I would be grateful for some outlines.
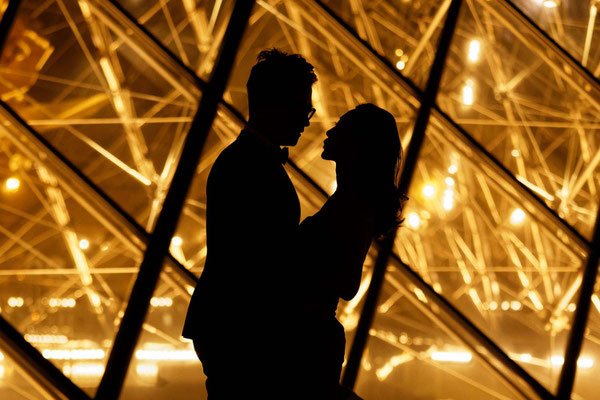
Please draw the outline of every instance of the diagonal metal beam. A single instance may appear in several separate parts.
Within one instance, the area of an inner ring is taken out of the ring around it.
[[[186,138],[182,153],[154,230],[151,236],[123,318],[107,363],[106,369],[96,393],[96,400],[111,400],[119,397],[127,371],[149,307],[150,301],[156,287],[162,267],[164,257],[168,252],[169,244],[173,235],[200,158],[201,152],[215,117],[233,66],[235,58],[255,1],[237,0],[234,6],[214,70],[205,89],[189,133]]]
[[[594,231],[592,248],[587,258],[576,308],[576,313],[572,322],[572,326],[565,354],[565,360],[562,366],[557,394],[557,399],[562,400],[567,400],[571,398],[577,368],[577,364],[583,343],[585,330],[588,321],[591,299],[594,292],[594,287],[597,277],[600,260],[600,219],[597,215]]]
[[[432,108],[435,103],[447,57],[463,0],[452,0],[440,36],[434,60],[424,93],[421,99],[421,105],[417,114],[409,146],[403,161],[404,165],[400,176],[399,191],[402,195],[407,193],[415,171],[431,114]],[[344,386],[353,389],[357,379],[360,368],[360,363],[369,338],[369,334],[375,315],[388,264],[388,260],[393,253],[393,247],[397,232],[397,227],[390,233],[378,241],[379,249],[373,269],[373,273],[351,347],[342,382]]]
[[[600,110],[600,80],[596,77],[567,51],[545,32],[510,0],[477,0],[479,4],[505,25],[517,38],[521,38],[542,59],[554,68],[556,72],[576,90],[584,98],[598,110]],[[582,83],[574,82],[575,78],[581,79]]]
[[[401,260],[397,255],[393,254],[391,260],[392,264],[397,267],[397,270],[407,282],[420,289],[431,303],[424,303],[419,300],[412,302],[433,320],[438,322],[447,333],[459,340],[467,346],[510,387],[518,392],[522,398],[551,400],[555,397],[536,380],[514,361],[466,317],[428,284],[410,267]]]
[[[134,219],[106,194],[101,189],[36,131],[30,126],[9,106],[0,99],[0,118],[2,122],[0,130],[13,144],[17,149],[33,161],[51,170],[61,184],[62,188],[80,203],[84,208],[116,237],[138,254],[142,254],[149,241],[149,234]],[[197,278],[174,258],[170,254],[167,260],[168,264],[184,278],[188,284],[194,285]]]
[[[14,361],[19,369],[28,379],[29,383],[36,387],[50,398],[65,400],[90,400],[89,396],[69,379],[57,368],[49,361],[42,356],[37,349],[24,339],[22,335],[9,323],[0,315],[0,348],[10,359]]]
[[[202,80],[188,67],[180,61],[178,57],[159,41],[144,27],[140,24],[120,5],[114,0],[87,0],[95,16],[114,32],[151,67],[173,86],[181,92],[189,101],[196,102],[198,97],[196,88],[205,89],[206,83]]]
[[[444,131],[452,134],[452,138],[440,137],[456,148],[458,144],[450,139],[458,139],[459,143],[468,149],[469,156],[478,160],[478,163],[472,164],[488,176],[496,177],[501,185],[507,185],[502,189],[517,202],[522,203],[522,195],[527,201],[525,206],[535,220],[551,232],[555,229],[565,232],[568,240],[562,239],[562,243],[568,252],[575,252],[580,259],[590,250],[590,242],[568,223],[558,216],[557,212],[549,207],[528,187],[519,180],[496,158],[489,152],[461,126],[456,123],[436,105],[433,114],[443,127]]]
[[[475,144],[473,153],[479,155],[489,163],[494,165],[494,170],[498,172],[497,178],[510,186],[529,203],[535,211],[549,219],[543,225],[565,232],[569,242],[563,243],[565,247],[575,245],[580,253],[585,254],[590,247],[590,242],[562,218],[525,185],[521,182],[496,158],[479,144],[461,127],[455,123],[436,104],[432,107],[435,115],[442,116],[441,121],[444,128],[451,132],[460,140]],[[368,43],[361,39],[351,26],[347,24],[320,0],[305,0],[305,5],[327,21],[329,30],[333,37],[348,37],[361,48],[362,63],[368,62],[378,74],[385,74],[392,78],[394,82],[402,85],[412,95],[421,100],[424,95],[423,91],[396,70],[389,60],[375,52]]]

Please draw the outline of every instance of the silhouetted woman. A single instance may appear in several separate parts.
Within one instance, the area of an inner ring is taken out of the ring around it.
[[[301,384],[310,390],[312,399],[340,399],[339,381],[344,355],[345,342],[344,329],[334,316],[339,298],[350,300],[355,296],[359,288],[363,264],[372,240],[386,234],[398,224],[404,197],[398,190],[398,181],[402,152],[395,120],[390,113],[372,104],[362,104],[342,116],[333,128],[327,132],[322,158],[336,162],[337,189],[319,212],[303,221],[300,228],[301,260],[309,270],[305,284],[308,289],[303,291],[306,312],[301,320],[297,347],[297,365],[305,370]]]

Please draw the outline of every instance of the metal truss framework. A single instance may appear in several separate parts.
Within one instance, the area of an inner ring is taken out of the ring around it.
[[[165,1],[134,19],[123,4],[98,0],[81,0],[76,4],[82,16],[78,19],[68,2],[55,1],[90,63],[89,69],[97,78],[105,100],[114,111],[114,120],[121,124],[132,167],[74,127],[78,122],[65,115],[53,122],[49,112],[33,113],[30,108],[19,109],[20,101],[45,109],[32,95],[1,78],[6,91],[0,104],[4,136],[15,150],[36,165],[37,184],[50,224],[59,232],[75,267],[70,272],[48,259],[49,270],[7,272],[14,275],[71,274],[98,315],[107,304],[106,268],[97,268],[81,251],[68,205],[75,202],[141,262],[130,300],[121,299],[118,333],[96,398],[115,398],[120,391],[141,330],[158,330],[143,322],[166,255],[163,278],[176,294],[187,299],[203,258],[187,259],[176,245],[168,250],[179,215],[202,221],[202,214],[183,204],[195,173],[206,171],[216,155],[244,121],[243,104],[236,100],[235,81],[225,90],[235,55],[249,52],[273,17],[293,50],[318,58],[327,53],[337,75],[348,78],[348,62],[369,80],[373,92],[353,100],[352,85],[338,88],[346,97],[346,108],[366,99],[400,111],[400,125],[408,128],[402,144],[411,143],[406,158],[415,160],[411,167],[422,174],[421,153],[412,139],[418,134],[472,159],[473,179],[486,194],[487,204],[494,204],[492,190],[523,206],[532,219],[534,253],[526,244],[500,224],[493,210],[490,225],[498,230],[495,235],[511,253],[512,266],[526,290],[518,299],[532,298],[526,307],[537,309],[534,298],[547,300],[553,318],[560,321],[565,307],[580,291],[556,396],[527,371],[476,321],[462,303],[445,298],[439,273],[415,260],[425,246],[418,235],[400,232],[396,242],[380,243],[374,271],[366,282],[372,294],[357,323],[365,335],[347,364],[359,367],[368,337],[380,337],[372,321],[381,308],[377,285],[394,283],[397,277],[388,267],[393,265],[406,282],[398,287],[393,303],[404,297],[481,359],[519,398],[570,398],[594,289],[600,246],[599,225],[594,219],[585,226],[571,215],[598,211],[597,178],[598,150],[583,130],[594,122],[581,116],[570,125],[578,134],[585,161],[572,169],[581,172],[570,176],[565,169],[563,182],[543,161],[530,176],[518,157],[514,168],[499,151],[502,138],[489,148],[478,131],[464,129],[475,122],[456,109],[443,68],[452,69],[452,56],[437,63],[428,55],[436,52],[435,38],[449,9],[459,10],[460,1],[448,1],[426,23],[431,23],[423,35],[413,40],[413,53],[399,73],[374,22],[399,35],[379,13],[367,14],[365,2],[350,1],[353,20],[343,19],[343,6],[315,1],[258,1],[251,16],[249,2],[230,4],[231,20],[217,29],[219,8],[227,9],[227,2],[216,1],[207,27],[191,2],[183,2],[195,39],[209,56],[194,65],[185,50],[185,41],[178,37],[186,26],[176,26]],[[550,66],[557,81],[570,88],[598,112],[598,79],[509,1],[465,1],[461,12],[471,9],[474,20],[479,21],[475,5],[483,6],[482,30],[493,38],[494,17],[531,47],[544,64]],[[62,125],[130,177],[150,188],[148,209],[135,216],[98,184],[98,179],[62,154],[61,141],[52,142],[34,128]],[[24,340],[16,338],[16,331],[2,318],[2,349],[32,381],[42,381],[41,391],[50,398],[90,398]],[[495,277],[501,266],[488,265],[485,244],[464,242],[455,227],[444,230],[457,263],[453,272],[462,276],[465,285],[455,293],[472,293],[479,278],[485,295],[494,300],[494,281],[505,294],[517,290]],[[126,86],[125,66],[121,52],[133,52],[171,88],[142,118],[136,115],[135,99],[148,95]],[[315,165],[320,143],[316,139],[297,153],[289,172],[310,196],[323,198],[328,191],[321,187],[332,178]],[[533,107],[532,100],[513,94],[501,102],[506,118],[499,109],[478,110],[497,124],[519,127],[560,124],[557,120],[532,121],[521,116]],[[177,124],[182,133],[172,144],[163,172],[158,170],[148,148],[142,127],[167,121]],[[551,244],[567,254],[564,259],[586,261],[582,273],[565,261],[565,268],[579,278],[562,280],[560,290],[554,290],[558,280],[543,252]],[[324,126],[338,116],[325,88],[331,89],[332,75],[327,71],[318,87],[316,104]],[[12,227],[11,245],[3,246],[1,254],[7,254],[15,243],[35,255],[35,237],[23,239],[36,221],[33,215],[27,217],[33,224]],[[171,34],[159,40],[144,24],[160,11],[165,14]],[[199,105],[195,116],[160,116],[170,102]],[[499,85],[516,87],[536,70],[539,64],[510,79],[503,77]],[[203,146],[211,124],[224,143]],[[571,191],[561,199],[545,187],[568,187]],[[207,46],[208,27],[223,40]],[[435,75],[443,82],[432,88],[419,88]],[[441,46],[453,53],[451,37],[442,35]],[[91,43],[84,40],[79,24],[88,26]],[[524,257],[541,276],[537,282],[525,264]],[[544,154],[543,145],[532,140],[533,153]],[[3,18],[2,26],[7,35],[13,18]],[[420,115],[431,112],[422,122],[411,123],[413,115]],[[455,37],[464,36],[464,26],[457,22]],[[431,58],[431,70],[415,64]],[[515,142],[520,140],[510,129],[504,136]],[[240,45],[246,19],[251,27]],[[118,273],[136,273],[137,268],[122,268]],[[560,148],[563,137],[547,147]],[[58,95],[59,100],[68,97],[68,89]],[[537,104],[540,115],[550,112]],[[483,317],[488,313],[479,305],[478,311]],[[43,48],[42,37],[34,40]],[[588,207],[596,200],[596,210]]]

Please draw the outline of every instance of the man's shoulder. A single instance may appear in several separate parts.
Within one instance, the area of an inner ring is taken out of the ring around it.
[[[221,152],[214,162],[212,169],[227,169],[245,165],[249,163],[252,157],[252,150],[242,142],[238,140],[235,140],[221,151]]]

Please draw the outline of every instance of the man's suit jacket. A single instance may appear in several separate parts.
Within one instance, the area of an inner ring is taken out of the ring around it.
[[[221,328],[245,331],[248,324],[260,329],[272,329],[286,310],[287,299],[297,297],[296,289],[290,285],[293,267],[290,258],[300,219],[300,206],[297,194],[281,162],[281,154],[278,147],[268,145],[254,133],[244,130],[235,141],[220,154],[210,172],[207,184],[207,208],[206,212],[207,256],[205,266],[191,300],[182,335],[191,338],[196,338],[210,331],[214,335]]]

